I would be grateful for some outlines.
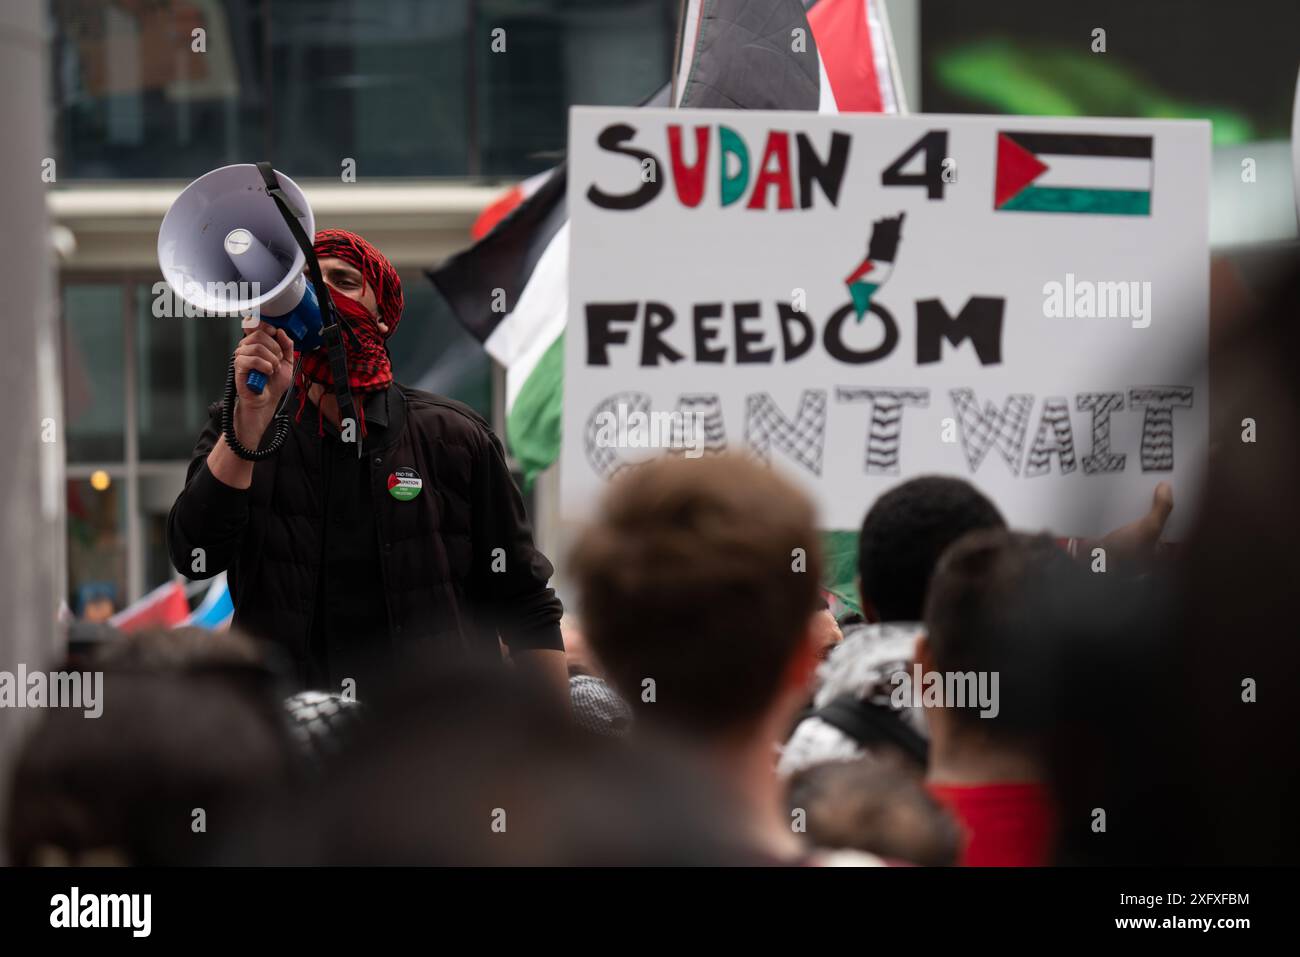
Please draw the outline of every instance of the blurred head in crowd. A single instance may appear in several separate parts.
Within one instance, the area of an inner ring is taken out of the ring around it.
[[[1001,530],[972,531],[946,551],[936,567],[925,605],[925,635],[917,642],[916,667],[921,673],[921,697],[930,734],[928,779],[932,793],[951,810],[963,829],[963,865],[1043,865],[1050,861],[1056,819],[1050,793],[1044,783],[1043,742],[1047,730],[1037,716],[1047,675],[1038,674],[1034,665],[1052,654],[1060,640],[1052,608],[1069,604],[1077,598],[1076,584],[1089,573],[1045,535],[1034,536]]]
[[[858,568],[860,595],[866,619],[873,622],[920,621],[929,580],[943,551],[970,530],[1006,528],[1005,521],[994,504],[969,483],[961,479],[937,476],[923,476],[905,482],[879,497],[865,515],[859,539]]]
[[[91,582],[82,585],[77,596],[78,616],[82,621],[98,624],[107,621],[116,611],[114,586],[108,582]]]
[[[175,628],[153,627],[116,635],[113,639],[96,645],[85,667],[110,671],[191,674],[201,678],[222,682],[244,693],[250,704],[265,710],[267,720],[278,723],[286,719],[284,700],[288,685],[285,676],[288,666],[279,649],[235,629],[218,632],[193,626]]]
[[[152,628],[115,636],[112,640],[97,644],[88,667],[109,667],[134,670],[221,673],[231,683],[251,685],[251,700],[269,709],[268,720],[278,721],[286,717],[292,738],[310,768],[315,768],[330,755],[338,751],[361,717],[362,708],[358,701],[322,691],[304,690],[281,700],[274,694],[262,694],[263,688],[276,685],[275,675],[288,673],[290,669],[278,648],[256,640],[236,629],[216,632],[196,627]],[[281,682],[280,691],[287,690],[288,681]]]
[[[99,667],[154,671],[176,671],[212,667],[249,667],[260,670],[265,661],[263,649],[252,639],[236,629],[220,633],[197,627],[186,626],[175,628],[148,628],[116,635],[113,639],[96,646],[92,665]]]
[[[613,482],[593,524],[583,533],[573,553],[571,567],[579,592],[586,637],[609,677],[633,705],[640,720],[712,739],[746,738],[771,725],[777,713],[803,699],[817,660],[818,638],[813,617],[819,605],[820,562],[813,508],[808,499],[768,468],[744,457],[727,455],[692,460],[665,457],[628,470]]]
[[[932,741],[931,772],[966,777],[1034,777],[1035,728],[1025,717],[1025,701],[1035,693],[1019,686],[1028,679],[1019,663],[1040,653],[1031,646],[1048,646],[1056,640],[1045,612],[1050,602],[1074,598],[1068,587],[1085,571],[1046,535],[1030,535],[1002,530],[972,532],[947,549],[936,568],[925,606],[923,635],[918,641],[916,658],[922,673],[998,675],[997,702],[989,709],[968,701],[968,707],[953,707],[951,702],[925,711]]]
[[[792,813],[802,810],[806,816],[806,835],[811,844],[824,848],[863,850],[887,859],[929,866],[946,866],[956,863],[958,850],[958,828],[949,814],[926,791],[919,777],[887,762],[860,759],[823,763],[796,773],[790,780],[789,803]]]
[[[840,626],[825,599],[821,597],[818,610],[814,613],[812,624],[817,657],[821,660],[825,661],[844,638]]]
[[[774,772],[775,749],[808,696],[821,645],[817,624],[821,564],[813,505],[803,494],[769,468],[748,457],[725,455],[693,459],[665,457],[625,471],[612,483],[593,523],[581,534],[570,564],[579,595],[584,631],[608,678],[635,710],[637,726],[674,734],[707,752],[736,797],[754,840],[775,855],[798,853]]]
[[[12,861],[21,864],[100,864],[171,865],[208,862],[246,824],[252,809],[293,781],[297,765],[273,676],[237,650],[238,641],[232,642],[229,656],[208,649],[186,664],[183,652],[167,646],[185,641],[178,635],[145,634],[121,639],[129,644],[104,657],[117,659],[94,666],[103,669],[103,708],[100,717],[88,720],[79,709],[47,709],[20,752],[14,773],[7,836]]]
[[[367,719],[319,789],[313,807],[287,805],[267,817],[253,845],[268,863],[334,864],[586,866],[735,864],[755,862],[754,855],[745,853],[703,775],[690,764],[662,752],[612,742],[579,729],[535,686],[500,670],[414,668],[367,704]]]

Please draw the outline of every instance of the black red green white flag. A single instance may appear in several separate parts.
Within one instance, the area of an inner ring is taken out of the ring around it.
[[[1145,136],[1002,131],[998,133],[994,208],[1003,211],[1150,216],[1152,197],[1152,137]]]

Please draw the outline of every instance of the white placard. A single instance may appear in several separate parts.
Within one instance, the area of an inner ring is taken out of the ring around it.
[[[1186,517],[1207,444],[1207,402],[1201,373],[1207,349],[1209,124],[1201,121],[1080,120],[999,116],[895,116],[574,108],[570,128],[570,279],[561,475],[563,513],[581,518],[618,468],[674,445],[690,455],[724,446],[749,448],[789,474],[817,499],[825,528],[856,528],[874,497],[908,477],[935,472],[967,478],[993,498],[1014,526],[1095,535],[1144,513],[1158,480],[1175,484],[1175,518]]]

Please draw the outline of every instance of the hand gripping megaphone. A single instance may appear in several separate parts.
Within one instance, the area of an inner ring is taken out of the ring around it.
[[[159,230],[158,261],[168,285],[184,301],[207,313],[256,317],[286,331],[300,354],[325,346],[334,382],[334,393],[341,418],[355,422],[355,407],[349,384],[343,333],[356,334],[339,321],[313,251],[315,219],[300,187],[266,163],[229,165],[209,172],[186,187],[170,207]],[[233,424],[236,390],[233,358],[228,371],[221,425],[228,446],[240,457],[255,462],[278,452],[288,434],[288,417],[276,412],[274,437],[265,447],[251,450],[239,443]],[[260,395],[267,379],[258,371],[248,373],[247,388]]]
[[[164,217],[158,237],[158,257],[163,276],[177,296],[200,310],[221,315],[253,316],[284,330],[303,353],[321,346],[322,315],[316,294],[303,272],[307,258],[271,196],[256,164],[238,164],[215,169],[192,182],[175,200]],[[314,217],[299,186],[278,171],[274,174],[284,199],[293,210],[307,238],[315,235]],[[248,375],[248,389],[260,395],[267,378],[255,370]]]

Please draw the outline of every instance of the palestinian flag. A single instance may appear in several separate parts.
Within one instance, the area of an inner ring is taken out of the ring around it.
[[[568,222],[566,200],[567,166],[563,164],[546,173],[540,185],[479,242],[425,273],[465,327],[506,371],[506,438],[528,481],[558,458],[561,427],[563,348],[562,334],[567,315]],[[661,106],[667,103],[667,88],[663,89]]]
[[[475,241],[480,240],[490,232],[516,208],[537,192],[550,176],[553,170],[549,170],[530,177],[514,185],[504,194],[485,207],[471,227],[470,234]]]
[[[878,0],[724,0],[688,0],[682,20],[674,81],[642,105],[654,107],[772,109],[903,112],[904,108],[883,6]],[[506,370],[506,439],[528,482],[559,458],[563,375],[563,332],[567,316],[568,229],[565,196],[567,167],[561,166],[524,181],[487,209],[474,226],[480,241],[426,273],[465,327]],[[793,51],[791,39],[800,28],[808,40],[802,52]]]
[[[891,275],[901,235],[901,227],[905,214],[901,212],[898,216],[874,221],[866,258],[845,280],[854,304],[858,321],[862,320],[869,308],[872,295],[884,284]]]
[[[1001,211],[1149,216],[1151,207],[1152,181],[1152,138],[1148,136],[1000,131],[997,140],[994,209]]]

